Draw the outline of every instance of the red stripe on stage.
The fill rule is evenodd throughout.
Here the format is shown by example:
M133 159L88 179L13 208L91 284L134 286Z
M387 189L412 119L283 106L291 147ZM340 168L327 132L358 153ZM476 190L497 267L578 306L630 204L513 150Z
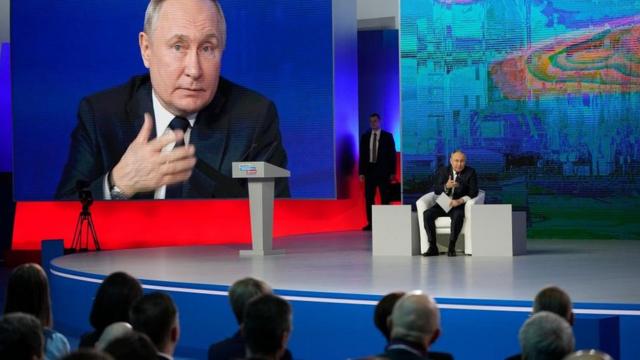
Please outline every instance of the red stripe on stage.
M214 244L250 243L250 220L248 200L166 200L162 201L97 201L91 208L92 216L102 249L108 249ZM363 203L360 199L332 200L276 200L274 210L274 236L349 230L357 229L365 223ZM12 250L38 250L42 239L64 239L65 247L70 247L81 206L78 202L17 202L12 246Z
M249 200L151 200L147 201L96 201L91 208L92 216L101 247L105 249L118 249L151 247L220 244L239 244L251 242ZM359 230L366 222L364 207L364 185L358 180L357 169L345 182L347 199L337 200L307 200L277 199L274 206L274 237L291 235L353 230ZM79 202L60 201L34 202L17 201L12 243L12 250L39 250L43 239L63 239L66 248L70 248L81 207Z

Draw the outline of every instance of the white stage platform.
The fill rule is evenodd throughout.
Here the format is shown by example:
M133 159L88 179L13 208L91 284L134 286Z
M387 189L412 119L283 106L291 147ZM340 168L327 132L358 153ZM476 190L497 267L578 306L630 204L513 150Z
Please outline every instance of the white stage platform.
M252 276L265 280L275 289L343 294L382 295L391 291L420 289L437 298L504 300L531 300L539 289L552 283L567 290L575 302L619 304L640 304L640 289L637 278L640 271L640 241L594 240L529 240L527 255L516 257L477 257L469 256L425 258L421 256L405 257L372 257L371 252L371 233L359 232L327 233L287 237L274 239L274 248L286 249L286 254L263 257L239 257L238 251L249 246L206 246L136 249L75 254L56 259L53 263L56 267L76 272L105 276L119 270L128 272L142 280L195 284L228 286L241 277Z

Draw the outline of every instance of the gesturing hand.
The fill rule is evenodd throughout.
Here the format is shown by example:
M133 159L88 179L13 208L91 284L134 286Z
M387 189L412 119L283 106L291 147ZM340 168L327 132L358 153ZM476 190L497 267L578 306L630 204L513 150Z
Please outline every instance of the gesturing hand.
M447 189L449 189L454 188L458 186L457 182L454 179L453 181L453 177L450 175L448 180L446 184L445 185Z
M149 141L149 137L153 128L153 119L149 113L145 113L144 123L140 131L118 163L112 170L112 176L113 184L118 186L123 193L129 197L139 192L150 191L162 186L183 182L190 177L196 162L195 148L192 144L175 148L169 152L162 152L163 148L169 144L183 139L184 135L182 131L169 131L161 136Z

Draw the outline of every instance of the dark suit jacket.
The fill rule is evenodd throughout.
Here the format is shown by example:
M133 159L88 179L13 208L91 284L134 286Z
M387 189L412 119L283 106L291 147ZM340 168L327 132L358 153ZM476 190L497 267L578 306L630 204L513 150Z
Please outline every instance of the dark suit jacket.
M245 341L240 331L237 331L233 336L211 345L208 350L208 360L223 360L242 359L246 357ZM292 358L291 352L287 349L281 358L281 360L291 360Z
M278 117L274 103L255 92L221 78L216 93L210 104L199 112L190 136L190 143L195 146L198 162L189 180L183 183L183 198L235 197L246 196L246 186L244 182L231 179L231 162L236 161L265 161L286 169L287 159L280 134ZM87 182L94 198L104 199L104 176L117 164L129 145L135 138L142 126L145 112L153 113L150 76L146 75L135 77L123 85L85 98L81 101L78 112L78 123L72 134L69 156L56 192L56 199L77 199L76 183L80 180ZM275 196L289 197L288 179L276 180ZM153 198L153 192L136 194L133 198Z
M454 359L452 355L447 353L435 352L430 352L424 357L418 355L410 351L402 349L390 349L377 356L384 358L392 360L452 360Z
M360 156L359 165L359 175L372 175L389 178L396 170L396 152L394 139L392 134L386 131L381 130L378 142L378 153L375 166L371 168L369 163L370 159L370 153L369 146L371 134L371 129L361 136L359 147ZM373 173L369 172L373 169Z
M475 198L478 194L477 173L472 167L466 166L465 167L462 172L457 176L456 181L458 186L453 193L453 199L458 199L465 196L469 196L471 198ZM453 176L453 171L451 166L446 167L441 167L436 173L433 187L433 191L438 195L445 191L445 186L450 176Z

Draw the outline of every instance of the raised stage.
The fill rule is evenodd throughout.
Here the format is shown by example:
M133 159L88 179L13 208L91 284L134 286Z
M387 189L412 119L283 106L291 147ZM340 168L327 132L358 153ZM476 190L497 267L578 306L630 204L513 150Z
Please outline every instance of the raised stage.
M633 359L640 351L640 344L632 340L640 329L640 283L637 278L640 273L640 241L540 240L528 241L528 255L513 258L491 257L371 257L370 233L352 231L282 237L274 239L274 248L286 249L286 254L267 257L239 257L238 250L249 248L245 245L174 247L121 250L76 254L57 258L52 262L51 283L56 327L73 336L89 329L88 316L92 298L101 279L119 269L140 278L146 290L168 291L178 304L183 331L179 351L181 357L204 358L209 344L232 334L236 326L225 295L229 285L239 278L253 276L264 280L292 302L294 310L294 328L289 347L297 359L340 359L375 354L382 350L384 342L372 323L373 307L379 298L390 291L420 289L435 297L442 311L442 335L433 349L454 353L456 359L499 359L518 352L517 331L530 312L532 297L545 285L554 284L566 289L574 302L578 318L575 329L578 348L593 346L607 349L622 359Z

